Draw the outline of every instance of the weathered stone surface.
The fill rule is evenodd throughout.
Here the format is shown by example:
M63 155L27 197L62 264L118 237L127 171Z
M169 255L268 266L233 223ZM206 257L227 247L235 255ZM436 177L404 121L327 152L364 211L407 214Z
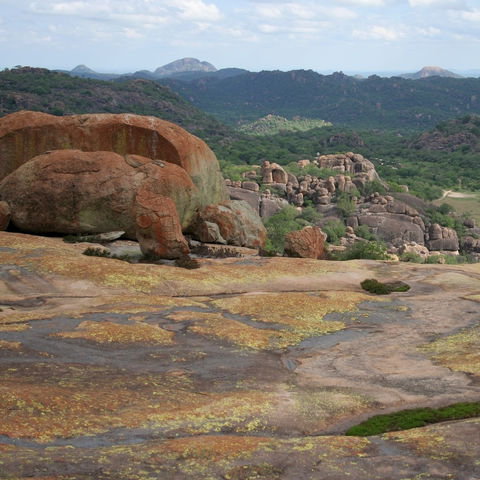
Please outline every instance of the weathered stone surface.
M11 216L11 211L9 206L7 202L3 201L0 201L0 231L2 231L6 230L9 224Z
M231 186L227 186L227 190L231 200L241 200L245 201L252 207L254 211L259 212L260 208L260 197L259 193L251 190L247 190L243 188L240 188Z
M187 242L182 233L181 223L174 203L171 198L159 195L151 191L148 184L141 187L136 196L133 211L136 227L136 236L138 241L143 255L150 257L173 259L189 253L189 248Z
M262 219L266 220L272 216L283 208L288 205L288 201L279 197L262 195L260 205L260 215Z
M266 241L266 231L258 215L247 202L233 200L228 203L207 206L197 214L188 232L201 241L201 235L204 235L207 228L205 225L206 222L218 225L221 238L225 240L227 244L245 247L256 248L260 248L264 246Z
M372 229L374 233L378 235L383 240L389 243L394 243L415 242L424 246L425 241L424 236L424 231L418 224L414 223L413 218L405 215L386 213L380 213L378 214L360 214L357 216L359 225L366 225Z
M132 216L132 209L137 192L143 184L148 183L151 192L163 197L170 197L175 205L181 223L185 228L189 223L195 210L201 206L198 190L187 173L178 165L155 161L136 155L122 156L112 152L84 152L77 150L57 150L36 157L24 164L0 182L0 198L8 201L12 212L11 221L18 229L28 232L81 233L98 233L119 230L126 231L126 238L135 238L135 222Z
M428 232L427 241L426 243L429 250L436 251L458 251L459 247L459 242L457 234L455 230L446 227L442 227L437 224L432 224L429 228Z
M411 243L406 243L402 245L398 248L398 252L400 255L405 254L409 254L409 253L420 256L421 258L426 259L430 254L430 253L427 247L423 245L420 245L414 242L409 242Z
M38 112L22 111L0 118L0 180L30 159L49 150L66 149L78 149L84 151L111 151L121 155L136 154L153 159L157 159L180 166L191 178L199 193L199 200L202 206L227 200L227 194L216 157L204 142L175 124L154 117L129 114L92 114L64 116L60 117Z
M307 226L301 230L290 232L285 236L285 252L288 256L295 257L306 258L323 259L326 255L325 244L326 234L317 226Z

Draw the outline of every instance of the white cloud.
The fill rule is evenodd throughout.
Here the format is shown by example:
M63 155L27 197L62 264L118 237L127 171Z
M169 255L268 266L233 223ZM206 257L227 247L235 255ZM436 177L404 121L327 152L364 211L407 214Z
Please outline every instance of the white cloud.
M361 30L356 29L351 34L356 38L364 40L372 40L395 41L399 40L404 36L403 32L391 27L387 27L379 25L375 25L367 29Z
M419 7L429 7L445 9L460 10L464 10L468 8L465 0L409 0L409 5L414 8Z
M474 10L461 12L461 18L470 22L480 22L480 9L472 9Z
M180 17L187 20L197 21L201 20L203 21L214 22L220 20L221 16L220 10L218 8L214 3L207 4L200 0L178 0L174 3L181 11Z
M366 7L381 7L386 5L386 1L384 0L340 0L340 3L353 6Z
M136 31L135 29L126 27L123 30L124 37L131 39L135 39L144 38L144 35Z

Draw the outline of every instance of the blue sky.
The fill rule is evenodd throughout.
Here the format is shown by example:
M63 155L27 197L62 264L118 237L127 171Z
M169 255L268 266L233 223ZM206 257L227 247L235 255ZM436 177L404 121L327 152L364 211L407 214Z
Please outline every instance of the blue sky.
M480 0L295 0L291 1L247 0L234 1L226 0L0 0L0 68L24 65L71 69L81 63L101 72L129 72L142 69L151 70L179 58L193 57L213 63L217 68L240 67L255 71L305 68L325 73L341 70L345 72L413 72L427 65L436 65L456 71L480 70Z

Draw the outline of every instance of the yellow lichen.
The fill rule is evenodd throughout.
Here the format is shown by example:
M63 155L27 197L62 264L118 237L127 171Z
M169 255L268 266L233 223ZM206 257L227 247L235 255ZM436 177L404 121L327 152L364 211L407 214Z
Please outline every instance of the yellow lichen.
M123 324L106 321L105 322L85 321L78 326L76 331L72 332L62 332L53 335L65 338L90 340L99 343L153 343L162 345L171 344L173 340L174 333L165 330L157 326L138 321L132 324Z
M480 375L480 325L475 327L463 330L459 333L438 339L431 343L419 346L419 350L429 355L434 361L455 371L465 372Z

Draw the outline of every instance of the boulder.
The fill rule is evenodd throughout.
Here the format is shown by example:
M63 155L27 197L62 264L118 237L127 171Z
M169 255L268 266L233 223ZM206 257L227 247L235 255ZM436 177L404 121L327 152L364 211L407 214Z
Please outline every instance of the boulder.
M111 152L84 152L77 150L58 150L35 157L21 166L0 182L0 199L8 201L11 209L11 222L19 229L26 232L75 234L80 233L97 233L121 230L126 232L126 238L136 239L136 227L132 212L137 193L143 185L148 184L151 192L162 197L168 197L173 201L181 226L185 228L190 222L196 210L201 207L200 195L187 172L180 166L135 155L121 155Z
M267 220L272 216L283 208L288 205L288 201L284 199L274 196L270 196L262 195L260 202L260 217L265 220Z
M322 259L326 257L325 243L326 235L318 226L307 226L301 230L290 232L285 235L285 246L284 250L287 255L291 257Z
M283 168L279 165L275 163L270 163L269 161L265 161L262 166L261 170L262 178L262 183L267 184L277 183L280 184L284 184L288 183L288 175Z
M459 247L459 243L458 236L455 230L451 229L452 228L443 227L437 224L432 224L428 230L427 240L426 244L429 250L434 251L458 251Z
M423 245L420 245L414 242L406 243L399 246L397 251L399 255L406 254L412 254L417 255L424 259L428 258L430 253L427 247Z
M150 190L148 184L141 187L135 198L135 203L133 209L133 216L135 220L136 232L136 236L143 255L155 258L163 258L172 259L179 258L189 253L189 248L187 242L182 233L181 223L177 211L176 207L172 199L168 197L158 195Z
M34 157L47 151L63 149L76 149L89 152L102 151L114 152L121 155L136 154L155 160L161 160L181 167L192 180L198 190L200 206L226 201L228 198L217 159L208 146L201 140L175 124L154 117L129 114L92 114L61 116L56 116L38 112L21 111L0 118L0 180Z
M10 221L11 215L11 211L9 206L7 202L3 201L0 201L0 231L3 231L7 229Z
M266 241L266 230L258 215L247 202L231 200L231 202L222 204L210 205L199 211L188 230L194 238L202 241L202 237L208 228L207 222L217 225L221 237L227 244L252 248L263 248Z
M259 212L260 208L260 194L254 191L245 189L243 188L239 188L231 186L227 186L228 193L231 200L242 200L247 202L252 207L254 211Z

